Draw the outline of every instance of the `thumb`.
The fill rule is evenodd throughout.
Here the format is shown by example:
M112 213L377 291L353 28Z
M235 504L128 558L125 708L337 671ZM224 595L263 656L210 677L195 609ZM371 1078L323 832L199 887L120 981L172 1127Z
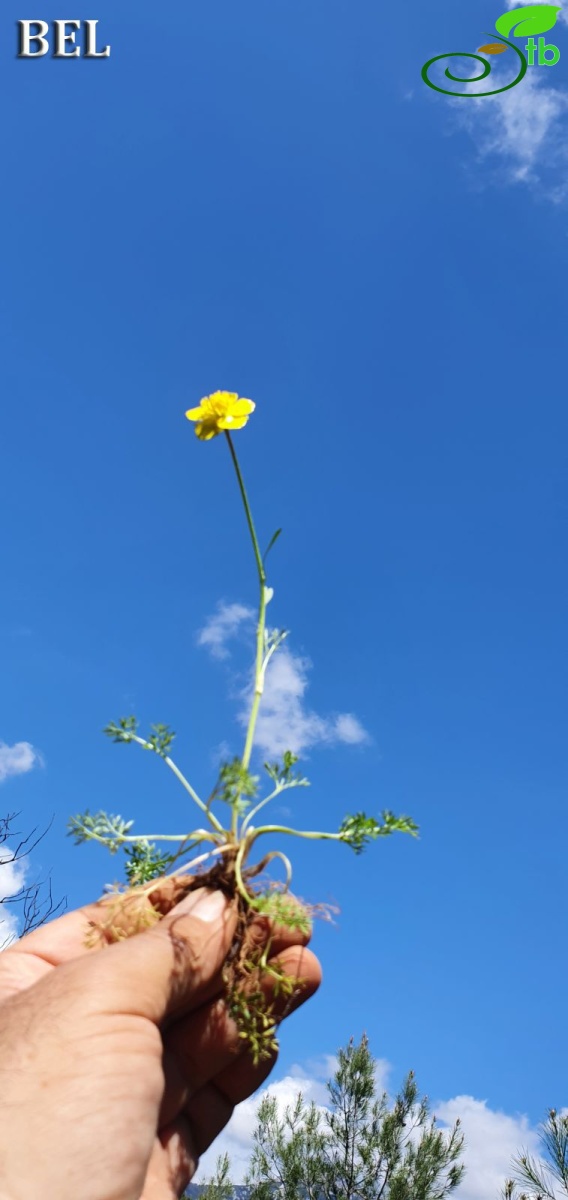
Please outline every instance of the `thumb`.
M158 1025L197 1007L222 986L220 975L222 966L230 949L237 923L236 909L221 891L203 889L194 890L152 928L104 948L96 954L62 965L55 974L78 971L83 1003L87 1011L122 1013L144 1017Z

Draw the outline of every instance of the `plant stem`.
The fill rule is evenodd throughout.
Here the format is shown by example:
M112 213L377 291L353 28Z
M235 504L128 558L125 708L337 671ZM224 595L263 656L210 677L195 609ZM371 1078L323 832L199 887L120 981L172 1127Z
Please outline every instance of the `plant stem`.
M245 887L242 875L242 867L247 848L246 841L242 841L239 848L235 861L235 879L237 890L246 902L250 905L250 897Z
M228 842L206 853L201 855L187 863L183 864L178 870L169 874L166 878L172 878L186 871L192 871L198 865L210 858L224 853L232 847Z
M278 785L274 790L261 801L251 810L247 814L246 818L243 823L241 829L241 837L243 836L250 825L252 820L259 811L285 789L282 785Z
M200 798L176 765L167 755L160 755L181 783L196 804L207 817L209 821L218 833L222 833L225 837L226 832L221 824ZM129 738L146 749L153 749L148 741L135 734L131 734Z
M264 826L257 829L249 830L247 840L249 850L258 837L267 833L278 833L290 835L306 839L315 840L335 840L340 841L344 840L340 833L331 833L312 831L299 831L292 828L276 825Z
M266 576L247 494L237 457L230 434L226 432L225 434L229 447L244 507L254 552L260 588L259 605L259 613L256 634L256 648L254 690L244 748L241 762L244 770L248 770L251 756L257 717L264 684L264 662L263 664L266 602ZM238 805L240 794L235 797L233 807L231 833L236 837L238 818Z
M228 443L236 474L243 502L254 551L259 578L263 585L266 579L264 569L253 520L245 487L237 457L229 431L225 431L225 435Z
M243 769L248 769L251 755L257 717L264 686L263 656L264 642L265 613L266 605L264 583L261 583L257 632L255 671L254 691L242 760Z
M292 876L292 869L290 861L284 853L280 851L273 851L266 856L267 863L278 857L284 864L286 872L286 881L284 886L284 890L287 891L290 885Z
M164 756L164 760L185 788L193 800L204 813L217 832L221 833L225 836L225 831L222 825L199 797L173 761L168 756Z
M203 831L199 830L189 835L122 835L116 840L121 844L125 842L154 841L176 841L184 844L190 840L192 844L197 845L204 841L211 841L218 846L218 841L214 834L208 831ZM92 837L99 837L93 833Z

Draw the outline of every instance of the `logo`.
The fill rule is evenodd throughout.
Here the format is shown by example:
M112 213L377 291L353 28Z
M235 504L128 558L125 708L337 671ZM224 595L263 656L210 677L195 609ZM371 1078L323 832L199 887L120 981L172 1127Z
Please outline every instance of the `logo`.
M421 73L423 81L432 89L449 96L475 98L493 95L506 91L520 83L525 76L528 66L553 66L560 60L560 52L557 46L547 43L542 35L552 29L556 23L561 6L546 4L531 4L507 12L500 16L494 24L499 39L478 47L479 53L454 52L437 55L424 64ZM487 78L491 71L491 63L480 54L492 56L503 54L509 48L513 51L518 61L518 72L515 78L504 86L481 92L457 92L441 86L429 77L430 68L436 63L449 58L462 58L473 59L482 64L483 70L476 76L463 79L452 74L448 67L444 73L447 79L455 83L464 84L477 83ZM525 54L513 41L507 40L511 35L516 38L528 38L524 47Z

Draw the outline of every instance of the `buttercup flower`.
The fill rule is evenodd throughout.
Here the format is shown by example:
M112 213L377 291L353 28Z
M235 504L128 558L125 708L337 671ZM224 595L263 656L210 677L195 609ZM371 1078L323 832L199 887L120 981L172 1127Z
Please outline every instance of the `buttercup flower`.
M188 419L196 422L195 433L200 440L210 440L221 432L241 429L247 423L249 415L255 410L255 404L251 400L239 398L237 394L225 391L218 391L202 399L198 407L188 410L185 414Z

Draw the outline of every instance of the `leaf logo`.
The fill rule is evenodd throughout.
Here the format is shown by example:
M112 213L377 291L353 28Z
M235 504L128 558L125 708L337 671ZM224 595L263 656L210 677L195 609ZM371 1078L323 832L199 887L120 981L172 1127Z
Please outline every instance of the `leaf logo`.
M512 33L516 37L530 37L544 33L553 28L556 23L561 6L546 4L532 4L506 12L495 21L495 27L498 33L505 37Z
M478 51L486 54L493 55L502 53L506 51L507 46L500 43L491 43L479 47Z

